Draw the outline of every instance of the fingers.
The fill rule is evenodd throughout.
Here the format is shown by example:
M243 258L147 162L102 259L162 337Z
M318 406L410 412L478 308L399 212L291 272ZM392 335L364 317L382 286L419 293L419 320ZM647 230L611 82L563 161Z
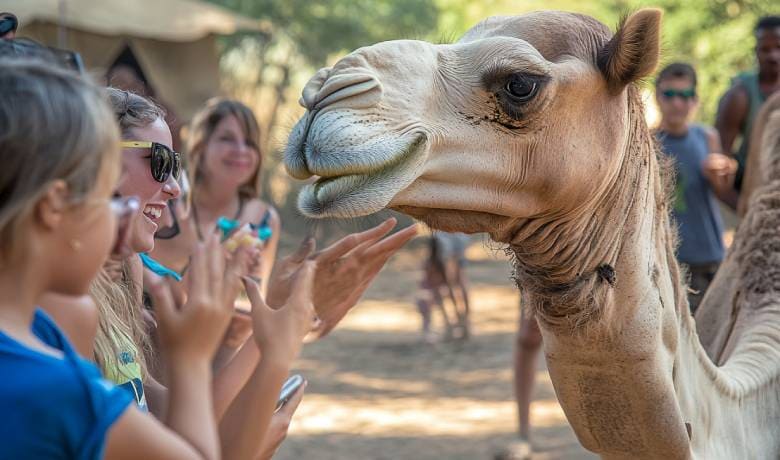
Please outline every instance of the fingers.
M316 259L323 262L328 262L336 259L346 254L356 247L365 242L371 240L375 241L381 238L391 231L396 223L396 218L390 218L373 228L363 232L350 234L333 244L316 255Z
M188 275L189 275L187 290L188 290L188 298L199 296L206 290L205 284L208 277L207 270L206 249L204 243L196 243L191 259Z
M377 255L387 255L388 257L403 246L417 234L417 225L412 225L386 238L365 251L364 256L366 258L371 258Z
M175 302L169 288L162 278L150 272L144 274L144 283L152 300L157 317L165 324L170 324L174 319L177 310Z
M316 247L316 240L312 237L307 237L301 244L295 252L289 256L289 261L295 263L300 263L302 262L313 253Z
M219 238L215 233L208 237L206 241L206 257L208 265L206 268L207 270L210 293L213 299L222 299L223 278L225 273L225 256Z
M246 276L242 278L247 296L252 306L252 312L264 312L270 309L263 298L261 293L259 284L251 278Z
M313 283L316 270L317 263L313 261L306 261L297 272L292 285L292 293L288 302L288 304L293 303L297 304L310 305L311 303Z

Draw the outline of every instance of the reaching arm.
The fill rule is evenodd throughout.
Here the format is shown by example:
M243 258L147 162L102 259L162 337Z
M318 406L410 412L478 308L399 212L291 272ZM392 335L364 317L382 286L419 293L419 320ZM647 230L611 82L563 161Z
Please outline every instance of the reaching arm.
M280 218L277 212L273 207L269 207L270 216L269 223L272 233L271 238L267 241L262 253L262 263L259 274L261 278L261 289L264 296L268 291L268 285L272 270L275 263L281 229L281 223Z
M169 288L161 279L148 276L145 283L153 299L158 320L162 352L167 355L166 379L170 388L164 427L153 417L141 413L135 408L126 411L109 431L106 448L106 458L113 459L143 458L148 459L220 459L220 449L212 403L210 362L230 318L231 309L226 307L225 297L229 294L226 279L232 270L226 270L224 256L217 237L213 235L206 244L197 244L192 260L187 300L184 305L177 305Z
M720 153L721 143L717 131L708 128L707 133L708 146L710 153L702 165L702 173L709 183L714 193L720 200L731 208L736 209L739 196L738 192L734 188L734 181L737 169L737 162L732 158Z
M718 111L716 117L715 127L720 138L721 148L716 151L729 155L733 154L734 143L741 129L747 118L749 107L747 94L744 88L739 85L735 85L726 92L719 102Z
M269 308L262 298L259 287L254 281L247 279L245 283L248 296L253 306L254 338L262 353L260 363L228 409L220 425L220 436L224 457L232 459L244 459L255 458L262 448L276 404L277 396L288 373L292 362L300 351L304 336L310 331L315 315L311 301L315 267L315 262L306 262L298 272L292 286L292 292L285 305L276 310Z

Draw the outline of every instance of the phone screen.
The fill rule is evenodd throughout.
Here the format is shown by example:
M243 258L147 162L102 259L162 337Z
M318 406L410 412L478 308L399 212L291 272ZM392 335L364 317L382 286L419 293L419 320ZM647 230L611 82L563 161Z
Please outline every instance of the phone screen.
M296 374L288 378L286 382L283 385L278 399L277 404L275 411L277 411L293 396L300 386L304 383L304 378L300 375Z

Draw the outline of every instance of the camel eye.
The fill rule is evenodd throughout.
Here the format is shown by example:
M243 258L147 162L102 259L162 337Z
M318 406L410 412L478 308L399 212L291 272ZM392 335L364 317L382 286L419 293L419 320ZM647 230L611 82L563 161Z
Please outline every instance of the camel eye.
M506 83L504 88L508 95L516 102L524 103L533 98L537 93L539 85L537 81L518 75L512 75Z

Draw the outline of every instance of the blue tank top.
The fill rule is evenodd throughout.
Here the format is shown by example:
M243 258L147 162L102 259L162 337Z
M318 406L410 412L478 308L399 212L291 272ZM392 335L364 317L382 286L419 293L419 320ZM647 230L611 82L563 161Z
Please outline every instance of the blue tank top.
M680 244L677 254L679 262L693 265L720 262L724 256L724 248L722 239L723 225L717 200L707 180L702 173L702 164L710 151L705 129L699 125L690 125L687 133L683 136L679 137L660 131L655 135L662 144L664 152L675 159L676 181L675 200L673 208L673 216L679 228Z
M64 459L95 460L102 458L107 431L132 403L132 397L126 392L103 379L95 366L77 355L63 334L46 314L37 310L31 330L46 344L62 352L62 357L57 357L29 348L0 331L0 432L0 459Z

